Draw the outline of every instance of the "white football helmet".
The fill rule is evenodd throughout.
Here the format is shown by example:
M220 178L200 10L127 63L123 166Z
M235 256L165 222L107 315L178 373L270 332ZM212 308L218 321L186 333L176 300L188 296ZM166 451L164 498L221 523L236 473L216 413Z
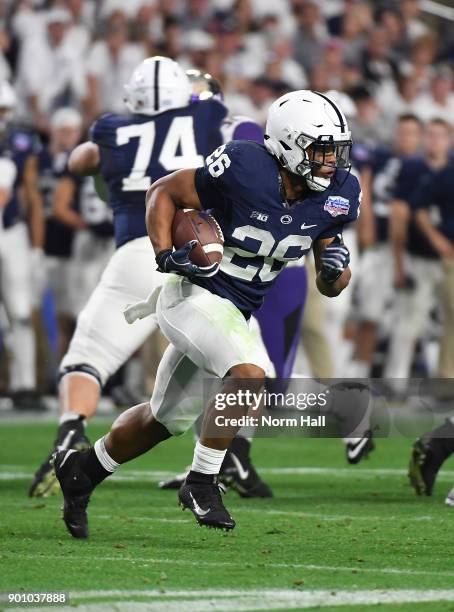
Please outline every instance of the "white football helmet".
M191 96L191 89L188 78L184 70L174 61L169 58L161 56L154 56L143 61L134 71L129 82L125 87L125 102L128 108L132 113L143 114L152 116L168 110L183 107L189 104Z
M323 165L338 168L350 169L349 158L351 146L351 136L344 113L334 101L324 94L308 90L300 90L283 95L274 102L269 109L265 132L265 145L268 151L279 160L283 167L295 174L305 177L308 187L315 191L324 191L330 185L331 179L314 176L314 172ZM336 163L324 161L325 152L330 153L334 151ZM323 161L314 161L315 150L323 152ZM311 144L315 146L308 150Z

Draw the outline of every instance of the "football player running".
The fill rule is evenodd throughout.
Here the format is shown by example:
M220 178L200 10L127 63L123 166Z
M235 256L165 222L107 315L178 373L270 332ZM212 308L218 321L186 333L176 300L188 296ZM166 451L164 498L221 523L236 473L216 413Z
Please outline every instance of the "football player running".
M286 380L291 377L300 335L307 285L307 277L303 259L284 269L274 284L259 312L254 313L266 349L274 367L274 377L267 380L267 390L282 391L279 381ZM251 430L240 430L230 445L220 471L220 479L224 485L230 486L243 497L272 497L272 490L258 475L250 459L251 441L247 436ZM264 144L264 132L261 126L246 116L234 115L225 118L221 127L224 143L234 140L249 140ZM192 85L193 95L198 99L213 98L224 100L220 83L210 75L199 70L191 69L186 72ZM187 475L186 471L158 484L161 489L179 489ZM197 435L200 433L201 419L196 422ZM279 388L274 389L275 379ZM252 318L251 325L256 322Z
M343 112L326 95L309 91L297 91L281 96L269 109L264 146L248 141L234 141L217 149L207 159L204 167L176 172L154 183L147 193L147 226L159 270L168 275L159 294L156 309L159 326L171 342L159 365L155 389L150 402L130 408L115 421L109 433L97 441L92 449L82 453L73 449L57 451L53 459L64 497L64 522L73 537L84 538L88 536L87 506L93 489L122 464L148 451L163 440L184 432L197 416L185 401L185 392L179 390L198 377L213 375L220 380L223 393L262 389L270 358L249 328L248 319L260 306L273 281L289 261L297 260L313 248L317 271L317 286L324 295L335 298L348 284L351 276L348 250L342 243L342 227L359 216L360 184L349 172L350 133ZM205 409L200 440L196 444L191 470L179 492L180 505L191 510L199 524L222 529L234 529L235 522L223 504L218 483L218 475L228 447L237 431L233 424L222 431L215 428L215 405L211 401ZM189 253L194 244L189 243L176 251L172 251L171 228L177 207L211 210L226 237L222 262L202 270L189 260ZM248 407L226 406L223 414L226 419L246 413ZM266 223L257 218L256 211L266 214Z
M60 421L53 449L37 471L29 490L29 496L47 496L55 492L59 486L50 462L52 452L58 448L88 447L89 442L85 435L85 424L96 412L102 387L110 376L116 372L153 332L157 325L153 317L138 322L130 327L121 313L127 304L144 300L152 288L162 283L164 276L154 269L145 221L145 194L151 183L177 169L202 165L205 156L222 143L221 124L227 111L220 102L212 100L191 104L191 89L187 76L177 63L165 57L157 56L146 60L136 68L126 88L125 103L131 114L120 115L108 114L100 117L91 127L91 141L81 144L72 152L69 162L70 171L80 175L94 175L101 194L104 181L108 188L108 198L113 210L115 235L117 249L108 264L99 283L77 319L77 326L68 351L61 362L59 380Z

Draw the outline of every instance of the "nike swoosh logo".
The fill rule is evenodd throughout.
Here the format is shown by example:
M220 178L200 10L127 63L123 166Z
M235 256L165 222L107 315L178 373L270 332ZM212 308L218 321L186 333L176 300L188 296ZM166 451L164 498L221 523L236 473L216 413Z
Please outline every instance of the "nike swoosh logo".
M200 507L194 498L191 492L190 494L193 504L193 508L197 515L202 517L206 515L209 511L210 513L211 508L209 508L206 510L201 509Z
M317 224L310 225L306 225L304 222L301 226L301 229L308 229L314 227L318 226L317 225Z
M369 439L369 438L365 437L352 449L347 448L347 454L349 459L355 459L361 452L367 443Z
M238 474L241 480L245 480L248 478L249 474L249 470L245 470L242 465L241 463L234 453L230 452L230 456L238 472Z
M72 438L76 430L70 430L60 445L56 446L58 450L66 450L70 444Z

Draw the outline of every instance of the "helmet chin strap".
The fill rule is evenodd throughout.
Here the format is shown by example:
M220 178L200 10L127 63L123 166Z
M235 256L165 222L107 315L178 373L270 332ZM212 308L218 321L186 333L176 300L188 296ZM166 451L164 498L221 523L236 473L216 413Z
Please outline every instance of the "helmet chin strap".
M314 177L311 173L305 177L307 185L311 190L319 192L325 191L329 187L331 180L330 178Z

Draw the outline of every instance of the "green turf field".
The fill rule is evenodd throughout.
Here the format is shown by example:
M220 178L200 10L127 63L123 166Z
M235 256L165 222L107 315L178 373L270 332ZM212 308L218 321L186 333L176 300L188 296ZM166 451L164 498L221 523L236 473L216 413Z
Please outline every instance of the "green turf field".
M32 472L44 457L54 433L54 425L45 423L23 425L3 420L0 425L0 591L69 591L71 604L86 610L160 610L171 611L240 610L382 610L423 611L454 610L454 509L446 508L442 502L454 479L452 463L441 474L434 498L416 498L406 482L405 471L411 441L400 439L377 440L377 449L368 461L356 467L347 467L341 441L326 439L259 439L254 445L254 459L277 496L272 500L243 500L231 491L224 501L238 523L234 532L225 534L197 527L191 513L179 510L174 492L159 492L155 482L190 462L193 442L191 435L173 440L123 468L96 491L89 507L91 535L89 542L71 540L60 517L61 497L55 497L44 501L27 499L26 492ZM109 420L90 425L88 432L93 439L106 431Z

